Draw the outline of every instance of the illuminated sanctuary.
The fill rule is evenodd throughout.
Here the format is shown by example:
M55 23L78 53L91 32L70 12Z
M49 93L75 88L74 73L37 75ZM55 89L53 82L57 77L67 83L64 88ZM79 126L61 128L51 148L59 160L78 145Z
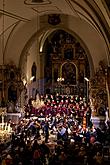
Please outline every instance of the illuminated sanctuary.
M28 104L30 99L33 98L32 105L35 107L40 107L45 103L39 98L36 99L37 93L39 96L48 94L70 95L80 96L84 97L90 105L92 110L92 117L98 117L105 120L106 112L109 119L110 109L110 56L110 19L109 15L110 5L107 0L93 1L86 1L62 0L58 1L48 0L25 0L21 1L13 0L2 0L0 4L0 47L0 107L7 107L7 116L5 120L11 119L18 122L20 117L24 114L24 107Z

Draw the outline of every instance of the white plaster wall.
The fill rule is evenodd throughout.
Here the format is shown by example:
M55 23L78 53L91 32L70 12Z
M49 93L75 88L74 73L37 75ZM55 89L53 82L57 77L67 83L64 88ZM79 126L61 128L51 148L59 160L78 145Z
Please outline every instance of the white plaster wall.
M36 43L35 41L29 51L29 55L27 57L27 81L29 81L31 77L31 69L34 61L36 64L37 68L37 72L36 77L37 75L36 79L40 78L39 77L39 65L38 52L38 45L37 40Z
M81 19L75 17L69 16L63 16L62 22L59 26L58 24L58 28L66 28L74 32L83 42L86 46L92 58L94 65L95 70L98 66L99 61L104 59L106 62L107 64L107 55L106 46L104 40L100 34L92 27L86 22ZM37 27L36 26L36 18L31 21L26 23L20 23L15 30L14 30L9 39L5 53L5 61L7 62L12 59L15 63L18 66L21 53L23 49L29 40L36 31L38 31ZM44 21L42 21L40 27L42 27L42 32L43 32L50 29L52 30L52 28L54 29L55 27L48 24L48 23ZM36 54L33 56L38 56L39 52L39 43L37 42L38 47L37 51L37 55L35 50L30 54ZM31 59L28 60L31 61ZM28 67L27 70L29 69ZM42 18L43 19L43 15ZM29 58L31 58L30 56ZM38 60L39 62L39 59Z
M67 19L69 19L67 23L67 25L69 28L70 29L79 36L84 43L88 49L93 61L94 67L95 70L98 66L100 60L105 60L106 64L107 62L107 52L105 42L102 36L91 26L86 22L80 19L72 18L74 17L70 17Z
M15 29L11 35L8 41L7 47L5 51L5 63L8 63L9 59L10 60L14 61L17 66L19 65L19 61L21 53L26 44L32 36L37 30L37 27L35 21L37 20L33 19L32 21L24 23L21 22Z

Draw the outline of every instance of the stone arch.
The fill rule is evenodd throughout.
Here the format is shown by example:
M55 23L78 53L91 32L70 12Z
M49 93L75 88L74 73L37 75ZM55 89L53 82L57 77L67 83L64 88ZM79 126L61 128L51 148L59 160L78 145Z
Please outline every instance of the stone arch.
M23 50L22 51L19 62L19 67L21 68L22 72L22 79L26 79L26 75L25 73L26 67L27 57L29 54L29 50L30 48L36 40L38 37L39 39L39 54L42 55L44 51L44 45L47 38L47 37L55 31L61 29L59 30L63 30L67 32L73 36L80 42L84 49L87 55L89 63L90 69L90 76L91 78L94 74L94 67L93 63L92 58L88 49L82 39L73 31L67 28L60 26L59 26L56 28L51 28L49 25L48 27L40 29L40 30L33 34L33 37L32 35L26 44Z
M90 69L90 76L91 78L94 74L94 67L93 63L92 58L89 51L87 47L83 41L80 37L81 36L77 36L79 35L77 34L73 31L67 28L60 26L58 27L53 29L49 29L46 31L45 32L43 36L41 37L39 47L40 53L46 52L44 50L44 45L47 38L49 36L54 32L58 30L63 30L71 35L76 38L79 42L79 44L80 42L85 51L86 52L89 63Z
M49 31L47 30L51 28L47 27L45 28L47 29L42 28L33 34L25 45L21 53L19 63L19 68L21 68L22 73L22 77L21 75L22 79L26 79L27 80L25 71L27 68L26 69L27 58L30 54L29 55L29 51L31 47L38 37L39 39L42 34L43 32L43 34L47 31ZM40 50L39 48L39 52L40 54Z

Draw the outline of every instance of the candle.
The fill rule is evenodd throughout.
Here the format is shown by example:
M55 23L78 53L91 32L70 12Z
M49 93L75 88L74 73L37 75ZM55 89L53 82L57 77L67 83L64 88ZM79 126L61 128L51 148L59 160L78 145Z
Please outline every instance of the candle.
M10 124L9 122L8 127L8 131L9 133L11 129Z
M4 114L2 112L2 131L4 128Z
M7 121L5 124L5 132L7 129Z
M4 130L4 123L2 123L2 130Z

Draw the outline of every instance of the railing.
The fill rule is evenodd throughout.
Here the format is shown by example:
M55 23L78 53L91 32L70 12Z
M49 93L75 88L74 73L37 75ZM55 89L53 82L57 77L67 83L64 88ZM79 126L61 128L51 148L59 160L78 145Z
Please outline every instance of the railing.
M81 95L81 93L84 97L85 95L85 87L81 85L62 85L62 83L59 87L59 85L54 87L54 92L62 94L67 94L70 95L68 94L77 95Z

